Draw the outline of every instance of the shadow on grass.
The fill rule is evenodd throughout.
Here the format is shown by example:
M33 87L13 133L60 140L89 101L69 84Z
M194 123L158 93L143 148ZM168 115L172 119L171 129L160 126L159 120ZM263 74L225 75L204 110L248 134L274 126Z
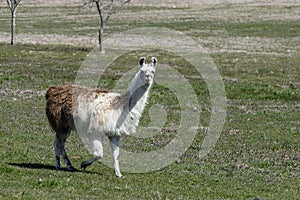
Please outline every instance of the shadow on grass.
M90 174L104 175L102 173L94 172L83 170L78 170L78 169L75 171L71 171L66 168L61 168L60 170L56 170L56 169L53 165L49 165L37 163L7 163L8 165L22 168L35 169L44 169L57 171L72 172L82 172Z
M37 163L8 163L8 165L9 165L22 168L38 169L45 169L52 170L56 170L56 168L52 165L48 165ZM64 171L68 169L62 169Z

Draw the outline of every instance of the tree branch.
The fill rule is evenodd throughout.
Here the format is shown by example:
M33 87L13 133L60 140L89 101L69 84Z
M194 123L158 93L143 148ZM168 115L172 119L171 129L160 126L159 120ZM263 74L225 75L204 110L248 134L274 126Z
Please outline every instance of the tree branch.
M15 7L17 7L21 1L22 0L15 0Z
M105 22L107 22L110 17L118 11L120 7L122 7L126 4L130 2L132 0L127 0L125 1L119 6L114 7L114 2L115 4L114 0L111 0L111 3L109 7L110 7L107 15L105 19Z
M12 5L11 4L12 2L8 0L6 0L7 3L10 10L12 11Z
M110 5L106 6L109 7L108 12L108 13L105 19L105 24L107 22L111 15L115 13L113 9L114 9L114 0L111 0L111 1Z
M12 12L16 9L19 4L20 4L21 0L6 0L6 1L11 12Z

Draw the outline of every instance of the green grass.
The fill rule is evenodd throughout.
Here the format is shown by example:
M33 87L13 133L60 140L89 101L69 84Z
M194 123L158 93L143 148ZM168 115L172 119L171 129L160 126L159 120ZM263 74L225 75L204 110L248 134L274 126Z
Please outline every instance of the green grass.
M74 173L54 170L53 134L46 119L44 93L52 85L73 83L81 63L92 49L88 47L49 44L45 45L19 44L12 46L1 42L0 47L0 159L0 199L255 199L298 199L299 194L300 150L300 79L299 56L287 53L286 44L282 44L266 53L258 52L229 52L211 54L224 80L228 102L226 122L221 135L215 147L207 157L200 159L198 155L202 141L205 136L205 130L200 130L192 144L178 160L160 171L142 174L123 173L125 177L121 179L115 178L113 170L100 163L96 163L84 171ZM201 21L192 19L183 23L167 18L151 22L140 20L134 22L130 21L128 28L148 26L166 27L187 32L193 29L206 29L205 33L191 34L195 37L205 37L216 36L214 30L227 30L226 34L218 37L246 37L251 36L288 41L295 38L300 30L295 21L263 21L241 22L205 20ZM131 52L118 59L106 73L101 84L108 88L113 88L120 75L130 67L135 66L139 56L154 55L158 57L159 63L168 64L175 68L186 77L196 93L202 109L201 116L201 126L207 127L211 116L211 109L208 90L203 79L195 76L195 69L182 59L168 52L157 50L149 50L144 52ZM63 24L61 20L67 14L76 16L77 11L70 7L55 7L53 14L57 21L43 17L29 22L20 21L20 32L31 33L50 33L72 35L72 30L78 21L71 19ZM148 107L158 102L167 108L168 114L167 128L179 122L178 101L172 92L156 83L152 88ZM123 148L134 151L148 151L163 147L177 132L160 134L150 139L140 140L130 137L123 139ZM69 156L75 167L79 168L81 161L91 156L83 146L77 135L73 133L66 145ZM86 34L94 22L91 18L79 21L81 27L87 27L83 32L75 34ZM110 25L121 26L108 30L112 32L124 28L124 21L112 20ZM38 7L26 8L35 16L42 15L44 8ZM146 109L141 121L141 125L146 125L150 120ZM211 11L232 10L232 6L211 8ZM138 7L133 9L137 13L146 9ZM290 49L294 49L298 46L289 42ZM0 21L4 21L6 15L0 14ZM7 31L5 25L0 28L3 33ZM295 9L293 6L276 9ZM31 26L26 32L25 25ZM279 52L286 54L275 54Z

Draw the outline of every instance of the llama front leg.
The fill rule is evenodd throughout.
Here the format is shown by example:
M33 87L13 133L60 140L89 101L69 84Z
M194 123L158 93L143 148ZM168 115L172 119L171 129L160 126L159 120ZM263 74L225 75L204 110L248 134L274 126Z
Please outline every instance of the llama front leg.
M102 139L98 139L100 140L95 140L92 142L94 151L94 157L86 161L84 161L81 163L81 167L84 171L86 168L86 167L90 166L92 164L96 161L102 158L103 156L103 150Z
M94 162L98 160L96 157L92 157L91 159L84 161L81 163L81 169L85 170L86 168L87 167L94 163Z
M120 137L118 136L114 137L111 137L110 139L110 143L113 156L114 165L115 171L116 176L121 179L122 175L120 171L119 164L119 159L118 161L119 155L120 139Z

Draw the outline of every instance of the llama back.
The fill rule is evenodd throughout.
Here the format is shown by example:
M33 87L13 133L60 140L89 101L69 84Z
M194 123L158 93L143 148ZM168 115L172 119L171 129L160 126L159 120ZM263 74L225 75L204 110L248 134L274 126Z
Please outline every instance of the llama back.
M128 135L135 132L141 115L142 109L134 109L130 111L128 109L128 99L129 97L121 95L117 93L109 92L106 90L93 89L84 87L77 85L64 85L62 86L54 86L49 88L45 95L47 103L46 104L46 114L53 130L57 133L68 133L72 130L74 130L79 134L84 134L87 132L93 132L96 134L104 133L105 135L110 137L115 136ZM144 106L145 100L142 98L139 105L134 107Z
M117 125L117 122L121 120L121 116L124 112L123 108L127 101L127 99L117 93L111 92L105 92L97 90L93 90L88 93L79 94L76 98L76 106L74 106L73 115L77 133L80 134L93 133L93 135L103 136L105 135L109 137L116 136L121 134Z
M54 86L49 88L45 95L46 99L46 114L48 118L49 122L51 126L55 132L68 132L71 130L75 130L74 119L74 114L78 113L78 103L82 103L85 105L91 105L95 100L104 94L109 92L106 90L93 89L77 85L64 85L62 86ZM79 101L84 98L85 102Z

